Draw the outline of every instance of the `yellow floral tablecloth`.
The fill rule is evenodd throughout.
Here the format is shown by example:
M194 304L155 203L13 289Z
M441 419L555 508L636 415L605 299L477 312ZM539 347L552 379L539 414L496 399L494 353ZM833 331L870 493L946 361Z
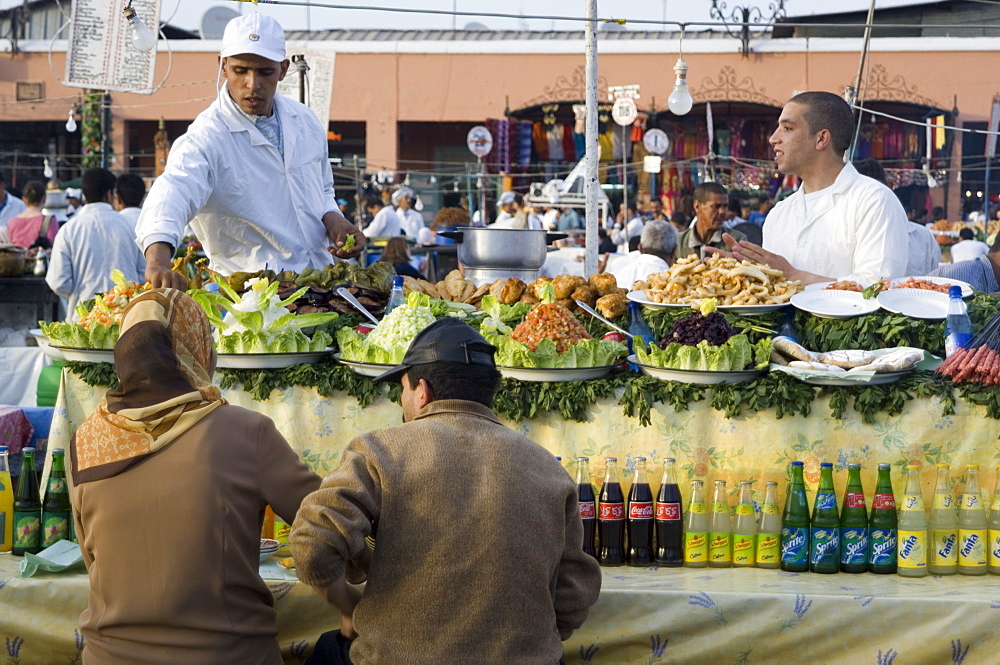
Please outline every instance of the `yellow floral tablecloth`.
M641 569L605 569L605 586L588 622L567 644L566 663L870 663L878 665L913 663L992 663L1000 651L994 628L1000 616L1000 578L933 578L915 581L871 575L792 575L773 570ZM676 458L682 485L689 479L726 479L734 491L737 481L753 479L760 500L764 481L778 480L782 499L788 461L804 460L808 486L816 488L821 460L834 462L837 494L844 492L847 462L861 462L866 492L873 493L877 462L891 462L896 495L903 493L901 470L906 463L922 465L925 499L933 492L934 463L951 462L956 493L964 490L964 464L974 463L988 467L1000 460L999 422L987 418L983 409L958 400L955 415L944 416L936 399L913 399L899 416L878 415L870 426L851 411L843 421L831 416L827 398L820 398L808 417L787 416L777 421L769 410L728 420L704 400L679 413L664 407L653 412L651 425L643 428L636 419L625 417L614 399L595 404L588 423L566 422L557 413L520 423L506 423L562 458L571 474L578 454L591 457L594 480L599 484L605 455L617 455L628 485L634 470L634 457L643 455L657 462L668 455ZM312 389L292 388L274 392L268 402L256 402L242 390L223 390L226 400L268 415L310 466L321 475L335 467L347 442L357 434L400 422L401 408L383 398L363 409L349 396L325 399ZM72 432L100 400L105 390L90 387L68 371L64 374L48 449L68 446ZM46 616L66 613L66 620L50 639L66 642L61 652L71 654L76 609L39 588L40 600L26 605ZM293 639L314 642L320 631L306 628L280 640L287 656ZM6 636L21 635L7 630L7 602L0 588L0 623ZM995 473L986 468L981 479L991 489ZM660 475L655 468L651 476L654 492ZM297 622L299 615L284 613L286 622Z

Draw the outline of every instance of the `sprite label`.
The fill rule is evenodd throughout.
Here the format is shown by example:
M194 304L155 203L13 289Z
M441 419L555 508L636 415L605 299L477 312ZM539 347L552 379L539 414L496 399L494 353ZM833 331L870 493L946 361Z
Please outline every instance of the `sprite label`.
M936 561L939 565L948 566L957 564L957 534L955 530L943 529L933 529L931 532L932 541L931 545L934 547Z
M755 536L751 535L738 534L734 534L733 539L733 554L732 558L735 565L751 566L754 562L754 548Z
M832 564L835 565L839 562L839 531L835 528L813 528L811 532L810 559L810 563L814 565Z
M706 532L690 532L685 534L685 541L684 556L686 562L702 562L708 560L708 538Z
M14 539L13 546L19 548L39 548L41 543L40 532L40 512L22 512L14 511Z
M869 563L872 565L892 565L897 563L897 548L896 531L893 529L870 529L870 552Z
M781 562L793 564L807 564L809 551L808 544L809 534L808 529L788 526L783 526L781 533Z
M69 518L64 514L46 514L44 520L42 538L42 543L43 547L48 547L61 540L67 539L69 535Z
M848 528L846 527L841 529L841 550L840 563L846 565L863 564L867 562L868 546L868 529L863 527L854 527Z
M756 563L778 563L780 560L780 539L779 534L767 534L761 533L757 535L757 540Z
M921 569L926 567L926 533L923 531L918 531L898 530L898 537L899 548L898 559L898 566L902 568L911 569Z
M960 529L958 534L959 548L958 556L959 558L959 565L970 567L983 567L987 565L986 558L986 547L987 531L984 529Z
M836 496L832 493L821 493L817 495L815 508L818 510L828 509L832 509L836 508Z

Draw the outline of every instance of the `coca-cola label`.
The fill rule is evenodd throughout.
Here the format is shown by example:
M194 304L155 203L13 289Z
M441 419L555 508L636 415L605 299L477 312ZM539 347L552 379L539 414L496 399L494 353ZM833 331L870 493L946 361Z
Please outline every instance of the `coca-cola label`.
M653 519L654 515L653 502L638 502L634 501L629 503L629 519Z
M895 509L896 507L893 494L876 494L873 503L873 510L886 509Z
M897 538L895 529L870 529L869 565L876 566L882 566L897 564Z
M845 508L865 508L866 504L864 494L860 492L848 492L845 496Z
M679 503L658 503L656 506L656 513L655 517L657 520L670 521L679 521L681 518L681 508Z
M599 519L604 520L623 520L625 517L625 510L624 503L611 503L601 502L599 509Z
M596 515L596 506L594 501L583 501L579 503L579 510L581 519L594 519Z
M863 564L867 562L868 550L868 529L863 527L843 527L841 530L841 549L840 564L849 565Z
M809 536L808 529L788 526L783 526L781 534L781 562L789 564L804 564L808 562L808 552L809 554L808 542Z
M834 564L839 563L840 554L839 545L839 530L836 528L812 528L810 547L810 563L814 565Z

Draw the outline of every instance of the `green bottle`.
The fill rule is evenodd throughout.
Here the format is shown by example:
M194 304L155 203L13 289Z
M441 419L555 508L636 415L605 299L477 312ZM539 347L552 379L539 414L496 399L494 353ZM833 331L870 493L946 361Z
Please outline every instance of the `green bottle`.
M781 569L788 572L807 572L809 568L809 539L810 517L803 476L803 462L794 460L791 464L791 479L782 516L781 545Z
M877 574L897 574L897 513L891 481L889 464L878 464L878 476L873 506L869 519L870 543L868 562L870 571Z
M72 519L71 509L65 470L64 450L57 449L53 451L53 457L42 509L42 547L48 547L59 541L70 537L70 523Z
M832 477L832 464L824 461L821 465L820 483L814 503L811 521L809 568L811 572L828 574L839 572L840 548L840 523Z
M39 490L34 458L35 451L33 447L24 447L22 451L22 465L14 505L14 539L12 551L14 555L22 556L26 553L38 553L41 549L41 529L40 525L41 509Z
M848 464L848 481L841 512L841 546L840 571L847 573L863 573L868 571L868 516L860 473L860 464Z

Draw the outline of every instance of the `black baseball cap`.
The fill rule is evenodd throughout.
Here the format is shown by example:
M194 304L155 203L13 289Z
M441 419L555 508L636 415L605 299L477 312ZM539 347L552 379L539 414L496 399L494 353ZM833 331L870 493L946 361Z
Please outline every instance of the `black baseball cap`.
M497 349L471 327L455 318L446 317L436 321L416 335L409 347L401 364L377 377L375 381L386 381L399 382L404 374L413 366L441 361L495 367L494 355Z

